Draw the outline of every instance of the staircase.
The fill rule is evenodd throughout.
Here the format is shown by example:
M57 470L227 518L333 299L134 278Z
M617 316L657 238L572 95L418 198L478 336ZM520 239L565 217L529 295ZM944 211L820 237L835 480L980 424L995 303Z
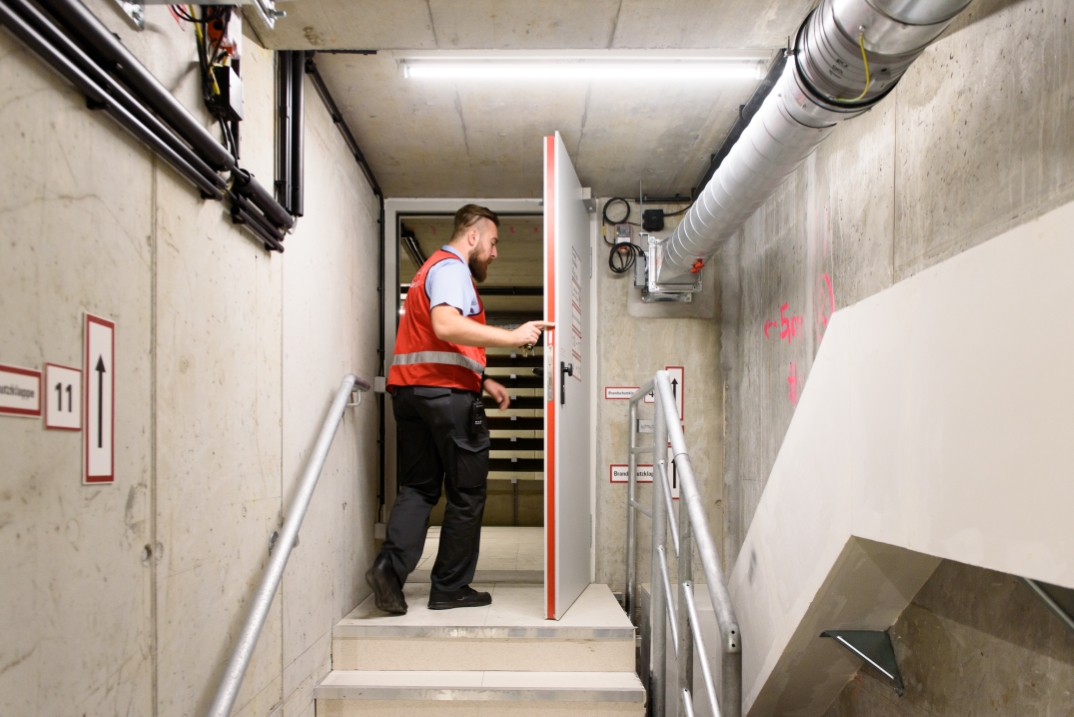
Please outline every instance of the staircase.
M406 616L388 616L374 608L371 597L338 623L333 632L333 669L315 690L317 717L440 715L510 715L517 717L548 714L611 717L644 717L645 691L635 672L635 630L606 585L590 585L560 621L543 620L543 588L539 585L498 584L475 587L493 592L492 606L432 612L426 608L429 584L409 583L404 590L410 610Z

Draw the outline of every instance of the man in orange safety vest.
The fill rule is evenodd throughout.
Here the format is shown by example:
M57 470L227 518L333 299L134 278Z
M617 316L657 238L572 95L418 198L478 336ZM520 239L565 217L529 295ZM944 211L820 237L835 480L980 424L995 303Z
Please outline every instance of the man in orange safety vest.
M480 393L484 390L502 411L511 401L505 387L485 375L485 347L518 347L536 344L548 322L532 321L510 330L487 325L476 284L485 280L489 263L496 258L499 218L491 210L470 203L456 212L452 240L431 256L416 273L408 290L387 383L397 427L399 491L387 524L387 536L367 576L378 609L401 615L408 609L401 588L421 558L431 510L439 500L442 486L447 499L436 560L432 570L429 609L489 605L492 596L469 587L477 565L481 524L486 495L490 440Z

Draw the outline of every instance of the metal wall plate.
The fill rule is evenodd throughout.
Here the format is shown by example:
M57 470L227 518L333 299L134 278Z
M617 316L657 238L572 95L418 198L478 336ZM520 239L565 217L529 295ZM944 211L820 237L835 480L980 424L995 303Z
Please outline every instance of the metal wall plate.
M875 669L891 682L897 694L901 697L904 693L904 687L899 670L890 638L887 631L846 630L829 630L821 633L820 637L831 638Z
M144 30L145 24L145 10L144 3L139 0L115 0L116 4L121 10L132 22L138 30Z

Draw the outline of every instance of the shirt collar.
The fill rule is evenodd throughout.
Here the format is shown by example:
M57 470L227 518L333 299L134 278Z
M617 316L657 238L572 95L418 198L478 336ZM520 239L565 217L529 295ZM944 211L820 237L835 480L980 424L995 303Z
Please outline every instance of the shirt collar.
M467 268L468 272L469 270L468 263L466 259L458 250L453 247L449 245L444 245L440 248L444 251L450 252L459 258Z

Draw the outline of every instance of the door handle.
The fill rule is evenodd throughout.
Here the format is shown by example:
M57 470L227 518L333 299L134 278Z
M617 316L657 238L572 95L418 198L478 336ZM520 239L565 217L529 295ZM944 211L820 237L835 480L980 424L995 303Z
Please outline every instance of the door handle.
M566 382L566 376L573 376L573 364L569 363L561 362L561 405L565 404L566 396L565 390Z

